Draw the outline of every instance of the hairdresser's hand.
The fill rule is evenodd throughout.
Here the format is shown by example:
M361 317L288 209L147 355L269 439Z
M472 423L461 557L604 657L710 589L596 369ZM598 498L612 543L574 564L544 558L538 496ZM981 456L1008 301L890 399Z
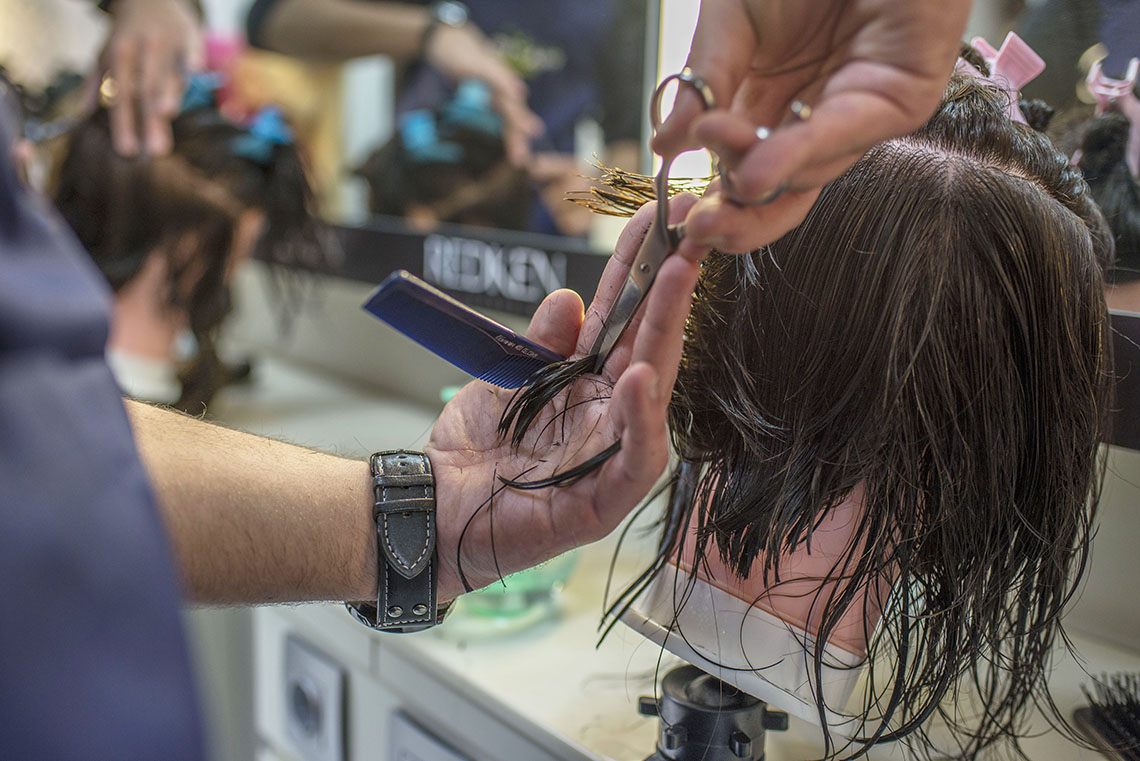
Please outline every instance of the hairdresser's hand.
M784 189L777 199L761 206L731 203L718 184L691 213L686 227L689 238L725 251L745 251L773 241L803 220L823 185L845 171L875 143L911 132L923 124L936 107L955 62L971 0L703 0L687 65L710 84L720 108L703 114L697 95L685 88L672 115L654 140L653 148L664 156L703 144L720 156L736 197L754 204ZM790 105L797 99L811 106L811 116L802 122L791 116ZM756 133L761 125L775 130L761 142Z
M112 24L100 61L100 77L109 74L113 84L111 125L115 149L123 155L132 156L142 151L159 155L168 153L172 144L170 122L177 114L188 71L200 67L202 62L202 44L197 13L187 0L116 0L111 4Z
M436 476L438 505L439 595L442 601L463 592L459 566L473 589L607 535L644 498L666 467L669 449L666 412L681 353L683 329L699 267L691 259L673 256L664 263L644 307L644 319L634 321L610 355L601 376L585 375L572 387L569 409L564 394L542 411L517 450L496 432L500 417L513 393L476 380L464 387L445 408L426 447ZM584 319L581 298L567 290L552 293L538 309L526 335L564 356L583 357L589 350L624 279L653 213L651 204L633 217L620 239ZM528 481L567 471L620 440L621 450L599 470L569 486L528 491L500 487L497 476ZM674 220L682 218L695 199L688 197L673 201Z
M540 199L554 221L559 233L570 236L587 236L595 218L595 214L582 205L571 203L566 200L571 195L589 191L594 184L587 175L592 168L571 155L553 152L539 152L534 155L529 167L529 175L537 186Z
M471 78L482 80L491 90L493 108L502 116L504 125L504 146L508 160L515 166L523 166L529 157L531 141L542 134L545 128L543 122L527 105L528 90L522 79L505 62L501 54L474 24L468 23L460 27L441 25L434 32L424 52L427 62L454 81Z

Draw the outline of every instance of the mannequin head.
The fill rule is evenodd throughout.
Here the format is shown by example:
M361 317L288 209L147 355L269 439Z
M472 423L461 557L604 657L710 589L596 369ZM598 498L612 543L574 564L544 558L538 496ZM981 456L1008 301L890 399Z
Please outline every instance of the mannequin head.
M1107 293L1110 306L1135 312L1140 310L1140 183L1129 167L1126 156L1130 135L1134 130L1127 117L1119 113L1107 113L1089 120L1081 142L1078 165L1090 187L1092 195L1105 217L1115 239L1115 258L1109 274L1109 289Z
M1040 134L1007 118L1002 94L973 79L954 79L937 114L915 134L881 144L825 189L804 223L774 244L745 256L713 254L706 262L694 302L669 420L681 463L660 554L689 576L661 625L686 638L684 608L695 579L712 584L788 623L807 652L809 681L819 676L833 646L875 662L859 712L856 745L909 737L922 751L932 716L948 726L963 757L1019 730L1018 720L1045 691L1046 663L1061 631L1060 617L1083 572L1099 481L1098 447L1108 407L1107 317L1102 289L1113 242L1079 172ZM845 706L828 704L824 690L812 690L820 718ZM963 709L970 688L985 696L985 712ZM944 712L942 701L953 694L957 707Z
M115 291L117 307L110 348L157 359L173 359L173 338L187 328L198 342L197 356L181 372L182 394L177 406L198 411L224 381L225 372L214 351L213 334L231 307L227 284L236 265L253 254L280 264L319 263L321 256L312 215L309 189L298 154L289 141L267 138L224 119L211 105L184 110L173 122L174 148L169 156L137 159L120 157L111 147L107 112L101 110L77 127L59 172L55 196L60 210Z

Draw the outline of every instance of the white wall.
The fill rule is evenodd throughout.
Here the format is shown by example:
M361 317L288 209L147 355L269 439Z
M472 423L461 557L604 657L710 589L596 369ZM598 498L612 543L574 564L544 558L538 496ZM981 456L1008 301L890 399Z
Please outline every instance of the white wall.
M66 70L85 71L93 65L104 35L105 22L94 3L77 0L0 0L0 63L8 69L14 80L32 88L41 88L49 83L57 72Z

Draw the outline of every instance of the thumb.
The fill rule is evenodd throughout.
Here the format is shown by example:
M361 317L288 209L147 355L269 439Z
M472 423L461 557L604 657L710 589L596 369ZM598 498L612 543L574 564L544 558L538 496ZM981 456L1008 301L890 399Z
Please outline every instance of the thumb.
M561 356L568 357L574 352L584 317L584 307L581 298L576 292L566 289L560 289L548 295L536 311L526 332L527 338L548 348Z

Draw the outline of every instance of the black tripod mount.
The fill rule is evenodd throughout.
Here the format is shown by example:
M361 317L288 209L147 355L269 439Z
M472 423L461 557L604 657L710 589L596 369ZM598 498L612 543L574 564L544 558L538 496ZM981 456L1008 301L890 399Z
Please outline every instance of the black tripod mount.
M788 716L784 712L768 708L764 702L690 665L674 668L663 679L660 698L642 697L639 704L640 713L647 716L657 716L660 720L657 749L646 761L761 761L765 758L764 739L766 730L787 730Z

